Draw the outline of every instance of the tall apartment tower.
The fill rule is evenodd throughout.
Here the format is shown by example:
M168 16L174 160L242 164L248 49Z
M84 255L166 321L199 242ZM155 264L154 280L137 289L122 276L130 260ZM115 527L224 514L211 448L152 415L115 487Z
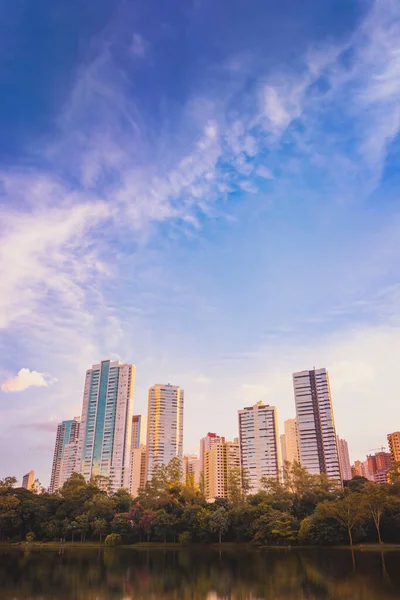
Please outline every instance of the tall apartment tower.
M391 466L391 455L389 452L385 452L383 447L381 451L377 452L373 455L368 455L367 458L368 469L373 481L380 484L387 482L387 473Z
M81 423L78 448L78 467L86 480L99 476L108 478L112 489L127 488L129 484L130 451L135 371L135 365L105 360L89 369L86 374Z
M327 474L331 479L341 480L336 434L329 379L326 369L314 369L307 371L302 371L293 374L293 380L299 440L300 462L311 474Z
M146 429L146 419L141 415L133 415L132 418L131 441L131 450L138 448L145 443Z
M76 417L67 421L63 421L57 425L56 443L54 447L53 464L51 472L49 491L52 494L62 487L76 469L77 449L78 438L79 438L80 417Z
M287 459L286 448L286 439L285 434L281 434L280 437L281 450L281 454L282 464L284 465Z
M168 464L172 459L176 457L182 460L183 450L183 428L184 406L184 391L177 386L169 384L156 384L149 389L148 404L147 447L147 481L152 478L155 467Z
M240 450L238 437L232 442L220 441L212 445L211 449L206 450L204 460L204 494L207 500L211 502L218 498L228 498L228 493L229 473L236 468L240 468Z
M146 481L146 452L145 437L146 433L145 418L141 415L133 415L132 420L131 440L130 449L130 461L129 484L129 489L132 496L136 497L140 488L144 488Z
M281 465L280 456L279 440L277 418L277 411L275 407L263 404L261 401L253 406L238 411L239 421L239 431L241 467L248 477L250 485L250 493L256 493L262 489L262 478L279 478Z
M23 476L22 483L22 488L26 489L31 491L35 481L34 472L33 470Z
M292 464L292 463L296 462L300 462L300 456L299 441L297 419L293 417L292 419L288 419L284 422L285 448L285 460Z
M348 481L352 479L352 475L349 455L348 444L346 440L341 438L337 435L337 442L339 461L340 469L341 473L341 477L343 481Z
M137 497L139 489L144 488L146 481L146 447L143 443L140 446L132 449L130 456L130 465L129 486L129 490L132 496Z
M216 444L221 442L225 442L225 437L217 435L217 434L212 432L208 432L206 436L200 440L200 458L199 456L200 464L200 472L204 474L204 468L205 452L210 449Z
M400 431L399 431L387 435L387 436L391 458L391 463L400 462Z

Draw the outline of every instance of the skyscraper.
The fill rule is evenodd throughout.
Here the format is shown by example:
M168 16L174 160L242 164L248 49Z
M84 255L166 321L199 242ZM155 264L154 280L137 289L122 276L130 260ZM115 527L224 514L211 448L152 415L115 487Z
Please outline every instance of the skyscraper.
M140 447L132 448L130 456L130 469L129 490L133 497L136 497L140 488L144 488L146 481L146 446L142 443Z
M206 436L200 440L200 472L204 474L204 466L205 452L211 449L214 444L221 442L225 442L225 437L217 435L217 434L212 432L208 432Z
M146 452L145 437L146 433L145 428L145 418L141 415L133 415L132 420L131 440L130 449L130 462L129 485L129 489L131 494L136 497L139 489L144 487L146 482Z
M349 455L348 444L346 440L341 438L337 435L337 441L339 461L340 468L342 480L347 481L352 479L352 475Z
M75 419L63 421L58 424L56 438L55 446L49 490L50 494L56 492L72 474L76 470L77 450L77 442L79 437L80 417L73 418Z
M293 373L293 379L299 440L300 462L311 474L327 474L331 479L341 480L334 418L328 372L324 369L315 369L311 370Z
M400 462L400 431L398 431L387 435L388 442L389 446L389 450L391 455L391 463Z
M172 459L176 457L182 460L183 442L184 391L177 386L169 384L156 384L149 389L148 400L147 456L147 480L151 480L155 466L167 465Z
M130 444L131 440L132 412L134 389L135 365L105 360L89 369L86 374L78 451L78 462L81 472L87 480L95 476L108 477L112 490L129 486Z
M211 502L218 498L228 498L229 474L235 468L240 469L240 456L239 441L237 437L233 442L226 442L221 440L217 443L214 443L211 448L205 451L204 464L204 494L207 500Z
M285 434L281 434L280 436L281 452L282 465L284 465L287 459L286 448L286 439Z
M275 407L263 404L261 401L253 406L238 411L239 419L239 431L241 467L248 477L250 485L250 493L256 493L262 489L261 478L279 478L281 463L280 459L279 442L277 419L277 411Z
M35 479L34 475L34 471L33 470L23 476L22 483L22 488L32 491L32 487L34 483Z
M131 443L131 450L138 448L143 444L145 444L146 428L146 419L141 415L133 415L132 418Z
M300 462L299 440L298 433L297 418L293 418L291 419L287 419L284 423L285 438L286 452L286 460L290 463L296 462Z
M387 482L387 473L391 466L391 455L389 452L385 452L383 447L382 450L375 453L367 456L367 460L368 468L369 472L374 482L382 484Z

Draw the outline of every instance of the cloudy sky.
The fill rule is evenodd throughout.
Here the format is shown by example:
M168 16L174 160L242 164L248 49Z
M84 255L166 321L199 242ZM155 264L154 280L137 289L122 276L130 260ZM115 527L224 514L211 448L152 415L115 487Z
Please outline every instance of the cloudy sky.
M197 451L199 438L212 430L231 438L237 433L237 409L260 400L278 406L280 422L295 415L291 373L316 366L329 368L338 434L348 440L353 460L386 443L386 433L400 429L400 202L400 3L396 0L355 1L343 0L221 0L96 0L0 0L0 381L0 477L35 470L43 483L48 484L57 421L80 414L85 369L106 357L136 363L135 412L146 412L149 385L170 382L185 388L185 450Z

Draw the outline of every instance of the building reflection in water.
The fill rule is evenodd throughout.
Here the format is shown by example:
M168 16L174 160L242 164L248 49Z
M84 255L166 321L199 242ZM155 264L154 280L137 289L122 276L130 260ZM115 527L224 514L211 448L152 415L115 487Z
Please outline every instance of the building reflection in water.
M345 550L265 551L234 549L221 551L196 547L192 549L139 551L134 549L76 550L65 548L63 554L49 549L25 551L3 549L0 553L0 586L2 599L25 600L115 600L240 600L393 600L400 597L400 552L355 552L354 561L350 552Z

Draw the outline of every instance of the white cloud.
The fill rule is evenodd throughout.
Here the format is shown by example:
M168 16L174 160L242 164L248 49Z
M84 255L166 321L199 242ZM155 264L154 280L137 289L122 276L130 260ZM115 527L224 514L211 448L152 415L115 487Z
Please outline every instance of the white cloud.
M146 55L147 51L148 44L147 43L141 35L137 33L134 33L132 39L132 43L130 49L133 55L137 57L142 58Z
M22 368L15 377L10 378L4 381L1 385L1 390L4 392L20 392L32 387L47 387L58 380L51 378L48 374L35 371L31 371L27 368Z
M98 271L101 266L90 250L89 235L90 230L109 214L107 208L103 203L93 203L43 210L30 213L6 215L3 220L4 229L0 241L0 329L8 327L14 321L31 314L39 301L50 294L58 295L61 304L78 305L82 302L82 286L93 273Z
M273 175L272 171L263 165L259 165L261 166L258 166L255 172L259 177L266 179L274 179L274 175Z

